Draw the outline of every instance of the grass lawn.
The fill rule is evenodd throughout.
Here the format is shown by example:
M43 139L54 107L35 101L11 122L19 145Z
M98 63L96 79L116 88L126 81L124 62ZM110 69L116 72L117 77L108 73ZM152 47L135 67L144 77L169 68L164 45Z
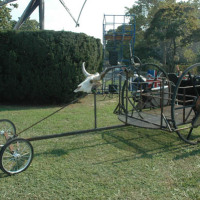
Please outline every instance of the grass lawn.
M128 126L123 128L79 135L31 142L34 148L34 158L32 163L26 171L13 176L8 176L0 171L0 200L18 199L31 200L83 199L88 200L105 199L134 200L160 200L164 199L175 200L200 200L200 145L193 146L186 144L178 138L177 134L156 130L145 129ZM93 96L89 95L75 104L69 106L55 115L21 134L20 137L25 138L48 134L62 133L77 130L94 128ZM7 118L14 122L19 132L59 108L60 107L36 107L6 106L0 105L0 119ZM116 116L112 112L117 104L118 98L106 98L104 101L102 96L98 96L97 109L98 113L98 117L97 121L98 127L115 125L120 124Z

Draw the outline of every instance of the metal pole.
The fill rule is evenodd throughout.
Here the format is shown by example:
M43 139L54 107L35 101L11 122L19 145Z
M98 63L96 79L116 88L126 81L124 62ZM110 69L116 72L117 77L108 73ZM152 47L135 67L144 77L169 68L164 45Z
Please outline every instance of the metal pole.
M42 140L47 139L51 139L61 137L76 135L81 134L94 132L108 130L118 128L126 127L128 125L123 124L122 125L118 125L107 127L98 128L94 129L81 130L77 131L69 132L57 134L47 135L37 136L30 138L26 138L27 140L32 141Z
M38 0L31 0L26 8L23 13L19 20L14 27L14 30L18 30L24 22L32 13L37 7L39 5L40 1Z
M127 124L128 120L128 73L126 70L126 119L125 123Z
M160 101L161 111L161 129L163 125L163 113L164 99L164 83L165 79L163 77L162 80L160 83L160 93L161 97Z
M39 16L40 26L40 30L44 30L44 0L40 0L39 5Z
M119 78L119 114L121 114L121 83L122 81L121 80L122 78L120 73Z
M185 123L185 105L186 101L185 103L186 99L186 95L185 97L186 93L186 90L185 92L186 88L184 86L183 91L183 123Z
M97 126L97 113L96 100L96 90L94 93L94 127L96 130Z

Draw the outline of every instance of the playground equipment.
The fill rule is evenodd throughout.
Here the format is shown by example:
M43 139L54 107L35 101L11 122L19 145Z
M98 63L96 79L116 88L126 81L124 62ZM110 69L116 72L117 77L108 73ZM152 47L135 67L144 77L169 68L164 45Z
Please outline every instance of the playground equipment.
M102 88L102 93L110 93L108 94L118 93L119 83L118 84L118 79L117 77L122 70L120 70L130 64L130 55L134 55L135 33L135 28L136 24L134 15L104 15L103 22L103 62L104 68L109 65L113 67L114 66L118 66L114 68L106 75L106 76L103 81Z
M130 55L129 54L129 50L130 44L132 48L131 50L131 54L134 55L135 32L135 16L133 15L104 15L103 24L103 46L104 60L104 64L105 66L108 62L111 66L116 65L119 63L123 64L122 63L126 64L130 62L130 57L125 57ZM128 55L127 53L128 50Z
M19 138L18 135L64 108L63 107L31 126L17 134L14 124L8 120L0 120L0 143L1 147L0 154L0 167L6 174L14 174L22 172L28 168L33 158L33 148L30 142L31 141L41 140L66 136L80 134L111 129L122 127L130 125L146 128L159 129L171 132L176 132L181 139L187 143L194 145L200 143L200 136L198 127L200 126L200 78L199 74L200 70L200 62L191 66L184 71L180 77L177 77L177 81L171 80L171 75L166 73L162 68L154 64L141 64L137 67L134 65L124 69L125 79L119 76L119 102L113 113L118 114L118 118L123 124L107 127L97 128L96 101L96 94L94 91L94 129L83 130L58 134L41 136L24 139L25 138ZM154 71L153 80L149 81L148 78L149 73L144 74L145 70L147 72Z

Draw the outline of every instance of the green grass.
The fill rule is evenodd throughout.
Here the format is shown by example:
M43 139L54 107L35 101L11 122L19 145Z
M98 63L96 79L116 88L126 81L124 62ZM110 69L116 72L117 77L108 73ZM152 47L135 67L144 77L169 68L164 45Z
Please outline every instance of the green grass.
M0 171L0 200L12 200L55 199L98 199L151 200L162 199L187 200L192 199L196 200L200 199L200 150L199 145L193 146L186 144L178 138L177 134L156 130L152 130L133 127L129 126L124 128L85 134L32 142L35 154L32 164L25 172L12 176L8 176ZM76 130L89 129L94 127L93 96L87 96L78 103L71 105L43 122L23 133L19 136L24 138L41 135L67 132ZM0 119L7 118L14 122L19 132L59 108L60 107L30 107L8 106L1 106ZM116 116L112 113L117 103L117 98L103 100L103 96L98 96L97 108L98 112L98 127L115 125L120 124Z

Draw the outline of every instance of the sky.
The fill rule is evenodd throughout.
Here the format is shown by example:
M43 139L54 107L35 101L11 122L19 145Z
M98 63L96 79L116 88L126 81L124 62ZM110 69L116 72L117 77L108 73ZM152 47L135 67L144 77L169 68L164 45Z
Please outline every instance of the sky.
M76 32L81 32L93 37L97 38L102 39L103 33L103 19L104 15L124 15L126 10L125 7L131 8L135 0L87 0L80 19L79 22L80 26L75 28L75 23L61 4L59 0L45 0L45 30L53 30L57 31L62 30ZM76 20L77 20L80 10L85 0L63 0ZM11 12L12 18L13 20L17 20L22 14L28 4L31 0L18 0L19 7ZM31 19L35 19L39 21L38 17L39 15L37 8L31 15Z

